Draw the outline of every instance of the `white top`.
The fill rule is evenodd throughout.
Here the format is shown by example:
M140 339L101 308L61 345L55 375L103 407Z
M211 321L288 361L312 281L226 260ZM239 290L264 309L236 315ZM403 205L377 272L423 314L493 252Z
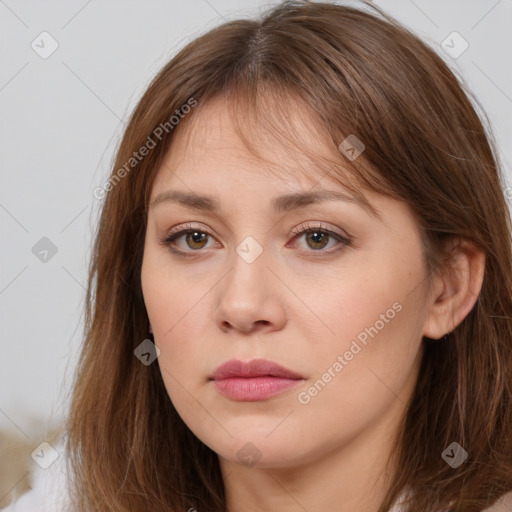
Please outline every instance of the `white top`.
M35 464L31 476L32 489L21 496L14 502L1 510L1 512L72 512L70 506L70 500L67 488L66 475L66 463L63 437L52 446L58 452L58 458L48 467L44 469ZM498 500L496 504L482 512L512 512L512 491ZM390 510L389 512L405 512L400 505L401 497Z
M51 445L44 445L34 451L33 455L34 461L41 461L40 464L33 462L33 468L30 473L31 484L32 488L6 507L0 512L71 512L70 505L70 500L67 488L67 482L64 437L60 439ZM51 465L47 464L52 461Z

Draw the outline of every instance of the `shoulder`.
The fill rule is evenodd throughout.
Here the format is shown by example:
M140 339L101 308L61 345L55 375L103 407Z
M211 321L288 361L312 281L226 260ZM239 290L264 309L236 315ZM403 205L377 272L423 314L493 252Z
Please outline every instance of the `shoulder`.
M65 439L62 435L57 441L50 446L43 446L40 452L42 458L47 457L47 460L52 461L47 467L42 467L46 464L39 465L34 462L34 467L30 475L31 481L31 489L19 497L5 508L1 509L1 512L71 512L68 488L68 478L66 464Z

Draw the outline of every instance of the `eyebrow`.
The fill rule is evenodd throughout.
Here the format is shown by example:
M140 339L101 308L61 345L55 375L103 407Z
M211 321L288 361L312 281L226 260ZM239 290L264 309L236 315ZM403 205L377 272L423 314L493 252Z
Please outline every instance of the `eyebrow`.
M377 210L356 197L336 191L328 190L322 190L318 191L311 191L291 193L279 196L272 199L271 204L273 209L279 213L283 213L312 204L327 201L343 201L350 202L362 207L372 216L382 220ZM220 203L216 198L209 196L197 194L193 192L185 192L174 190L170 190L158 194L150 204L150 209L164 202L174 202L191 209L216 213L220 211Z

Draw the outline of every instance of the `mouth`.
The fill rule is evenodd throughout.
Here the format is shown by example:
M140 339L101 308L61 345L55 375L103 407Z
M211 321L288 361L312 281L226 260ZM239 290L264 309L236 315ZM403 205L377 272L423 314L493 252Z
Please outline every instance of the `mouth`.
M230 360L219 366L210 377L217 391L230 399L238 401L259 401L267 399L294 387L304 381L304 377L274 362L262 359L254 359L248 362L237 360Z

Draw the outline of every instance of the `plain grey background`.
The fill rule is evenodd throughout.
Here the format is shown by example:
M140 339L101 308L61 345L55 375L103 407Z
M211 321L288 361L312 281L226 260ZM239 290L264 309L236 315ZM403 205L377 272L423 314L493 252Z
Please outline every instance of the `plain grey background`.
M277 3L257 0L121 1L30 1L0 0L1 67L0 72L0 165L2 185L0 192L0 221L2 236L0 275L1 346L0 431L7 429L35 447L44 440L46 428L62 421L68 404L66 396L75 366L82 333L82 311L92 233L101 203L92 194L108 177L113 156L127 118L156 71L187 42L226 20L254 15ZM457 70L488 113L508 178L511 184L512 143L512 72L510 62L512 51L512 0L381 0L375 2L423 38ZM56 254L37 252L51 244L44 237L50 240Z

